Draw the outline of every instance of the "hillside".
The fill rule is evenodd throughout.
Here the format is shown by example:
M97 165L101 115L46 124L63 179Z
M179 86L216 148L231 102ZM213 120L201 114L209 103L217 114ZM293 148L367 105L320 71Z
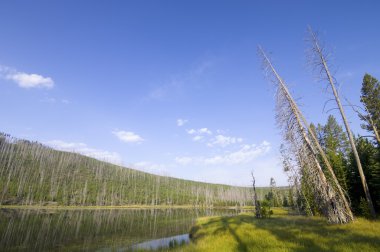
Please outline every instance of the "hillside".
M175 205L220 206L251 205L251 188L198 182L151 174L115 165L75 153L58 151L39 143L16 139L4 134L0 134L0 186L1 190L0 205L41 205L45 204L78 206L131 205ZM268 192L269 188L257 188L259 198L263 198L264 194Z

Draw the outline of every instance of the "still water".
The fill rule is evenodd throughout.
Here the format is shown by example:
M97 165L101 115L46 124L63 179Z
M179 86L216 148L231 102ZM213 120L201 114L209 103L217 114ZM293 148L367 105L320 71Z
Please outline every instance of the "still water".
M168 246L170 242L182 243L188 241L188 233L197 217L217 215L234 215L239 213L234 210L210 210L188 209L124 209L90 210L86 209L68 210L24 209L0 209L0 251L132 251L138 249L156 248Z

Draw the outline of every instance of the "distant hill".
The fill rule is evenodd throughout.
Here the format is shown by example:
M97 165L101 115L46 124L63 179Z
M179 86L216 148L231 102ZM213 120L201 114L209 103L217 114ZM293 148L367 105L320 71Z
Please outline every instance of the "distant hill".
M58 151L37 142L16 139L4 134L0 134L0 205L61 205L68 206L143 205L183 205L206 206L236 206L252 205L252 192L250 188L198 182L162 176L155 175L136 170L115 165L75 153ZM263 198L270 188L257 188L259 198Z

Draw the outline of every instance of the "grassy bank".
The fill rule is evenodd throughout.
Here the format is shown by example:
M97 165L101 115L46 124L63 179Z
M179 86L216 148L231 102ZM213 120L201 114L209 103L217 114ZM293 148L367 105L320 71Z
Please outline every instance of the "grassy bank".
M176 249L178 251L276 251L380 251L380 220L372 221L358 218L352 223L344 225L332 225L327 223L323 218L315 217L311 218L307 217L288 215L285 210L276 210L275 215L268 219L256 219L250 214L246 214L230 217L214 217L200 218L195 227L191 230L191 234L193 242L188 245L182 246Z

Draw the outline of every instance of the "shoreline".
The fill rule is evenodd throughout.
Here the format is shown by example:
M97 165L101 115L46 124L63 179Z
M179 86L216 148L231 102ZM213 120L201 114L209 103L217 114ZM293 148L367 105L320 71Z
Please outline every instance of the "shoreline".
M182 205L133 205L111 206L62 206L40 205L0 205L0 209L32 209L39 210L37 209L58 210L90 210L123 209L204 209L237 210L253 210L253 206L242 206L244 207L236 206L214 206L208 207L204 206Z

